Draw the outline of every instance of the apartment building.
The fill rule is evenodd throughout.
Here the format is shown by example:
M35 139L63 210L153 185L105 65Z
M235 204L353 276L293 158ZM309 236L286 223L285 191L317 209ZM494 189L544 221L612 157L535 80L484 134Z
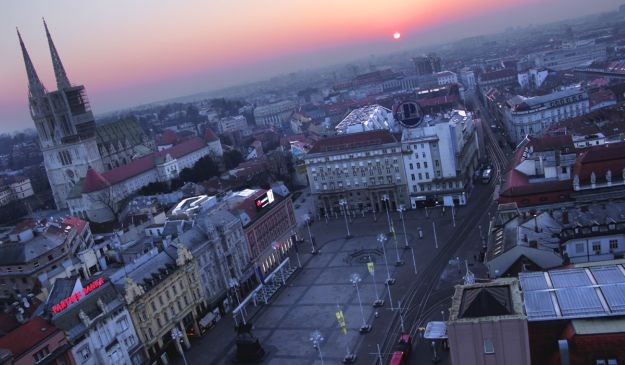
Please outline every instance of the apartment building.
M314 197L317 211L322 217L328 214L339 214L343 209L339 203L344 198L346 202L345 208L351 212L374 211L378 212L385 209L384 196L388 196L390 209L395 210L399 204L407 202L406 182L401 149L401 137L386 130L376 130L365 132L341 135L319 140L304 158L311 192Z
M478 163L478 141L472 115L464 111L455 110L450 113L432 118L427 118L414 127L403 129L401 141L402 156L410 204L413 209L422 204L431 204L435 202L458 205L465 205L471 189L473 175Z

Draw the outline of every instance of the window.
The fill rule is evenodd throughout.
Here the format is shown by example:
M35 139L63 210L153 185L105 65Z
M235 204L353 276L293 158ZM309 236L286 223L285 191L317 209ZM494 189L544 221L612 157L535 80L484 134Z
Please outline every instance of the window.
M419 162L416 163L417 169L418 169L422 168L421 167Z
M435 160L435 166L438 167L439 167L440 163L439 165L439 160Z
M411 177L412 181L415 181L415 175L413 174L411 174Z
M412 171L413 167L413 163L410 163L409 166L409 167Z
M424 162L424 168L428 168L428 166L427 162Z
M491 339L485 339L484 342L484 353L487 354L495 354L494 345Z
M426 179L430 179L429 173L427 171L425 174Z
M91 357L91 353L89 347L90 346L84 346L83 348L79 350L79 355L82 360L82 361L86 361Z
M35 362L39 362L45 358L50 354L48 345L47 347L46 345L45 347L38 351L33 355Z
M54 259L53 255L51 254L49 255L48 256L48 260L51 261Z
M418 173L418 176L419 180L422 180L422 173Z
M127 330L129 326L128 325L128 321L126 316L124 316L124 317L117 321L117 325L119 329L120 328L122 332Z
M596 241L592 243L592 250L596 252L600 252L601 250L601 245L599 241Z
M618 240L614 239L613 239L609 241L609 247L611 250L616 249L618 249Z

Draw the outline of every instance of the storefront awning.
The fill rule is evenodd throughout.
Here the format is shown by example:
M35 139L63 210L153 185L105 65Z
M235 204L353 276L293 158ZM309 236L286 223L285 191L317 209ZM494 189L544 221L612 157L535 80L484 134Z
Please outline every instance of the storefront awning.
M212 321L216 318L215 314L212 312L210 312L204 316L199 322L200 326L204 327L208 327Z
M434 321L428 323L423 337L426 339L434 340L439 339L447 339L448 337L447 332L446 323L441 321Z

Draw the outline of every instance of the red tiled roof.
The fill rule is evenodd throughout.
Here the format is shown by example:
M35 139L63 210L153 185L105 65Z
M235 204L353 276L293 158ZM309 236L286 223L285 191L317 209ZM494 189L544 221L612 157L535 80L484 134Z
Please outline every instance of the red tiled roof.
M615 95L611 90L607 89L603 89L589 94L589 103L591 107L604 102L612 101L616 101L616 97Z
M568 148L572 152L574 148L574 145L572 140L572 136L567 134L568 135L547 135L538 137L530 136L530 143L533 148L534 152L557 150Z
M179 137L174 131L168 129L163 132L163 133L158 139L156 143L158 146L171 145L175 144L178 141Z
M479 78L479 80L483 82L486 81L491 81L516 76L516 71L513 69L500 69L502 70L493 71L481 74Z
M152 153L134 160L125 165L117 167L102 174L102 177L111 184L116 184L129 178L141 174L155 167L155 159L166 156L168 153L173 158L177 159L205 147L205 142L202 138L194 137L161 151ZM83 193L88 193L102 189L104 186L98 188L94 188L86 183L83 188Z
M540 182L531 183L526 175L512 168L505 177L506 181L499 195L505 197L523 196L542 193L572 190L572 180L563 180Z
M586 181L590 180L591 175L594 171L598 183L605 180L605 176L608 170L611 170L613 180L622 180L622 173L625 166L625 142L617 143L594 147L583 152L578 158L573 169L573 174L579 176L580 181Z
M398 142L395 136L387 130L376 130L364 132L339 135L330 137L317 141L309 152L310 153L317 153L348 150L356 148Z
M453 95L446 95L429 98L426 98L417 100L417 103L422 107L436 106L440 105L451 104L456 103L458 100L457 96L452 94Z
M219 138L217 136L210 127L207 126L206 129L205 133L204 138L207 142L210 142L219 141Z
M42 342L48 337L56 333L58 330L55 326L44 319L40 317L35 317L12 331L5 336L0 338L0 348L4 348L10 350L14 356L14 358L18 358L26 352ZM53 352L55 349L51 347L50 352Z
M90 167L87 172L83 186L83 192L91 192L101 190L111 185L108 180L94 169Z
M68 225L76 229L77 232L80 233L82 232L87 224L87 222L77 217L73 216L68 216L66 217L65 217L62 223L64 225Z

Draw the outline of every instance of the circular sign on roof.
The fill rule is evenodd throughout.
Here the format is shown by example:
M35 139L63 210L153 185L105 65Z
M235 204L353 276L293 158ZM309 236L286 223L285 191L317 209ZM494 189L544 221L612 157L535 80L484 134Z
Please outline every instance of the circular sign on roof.
M398 121L403 127L410 128L414 128L421 122L422 118L422 113L420 107L416 101L402 101L395 105L393 111L393 115L396 121Z

